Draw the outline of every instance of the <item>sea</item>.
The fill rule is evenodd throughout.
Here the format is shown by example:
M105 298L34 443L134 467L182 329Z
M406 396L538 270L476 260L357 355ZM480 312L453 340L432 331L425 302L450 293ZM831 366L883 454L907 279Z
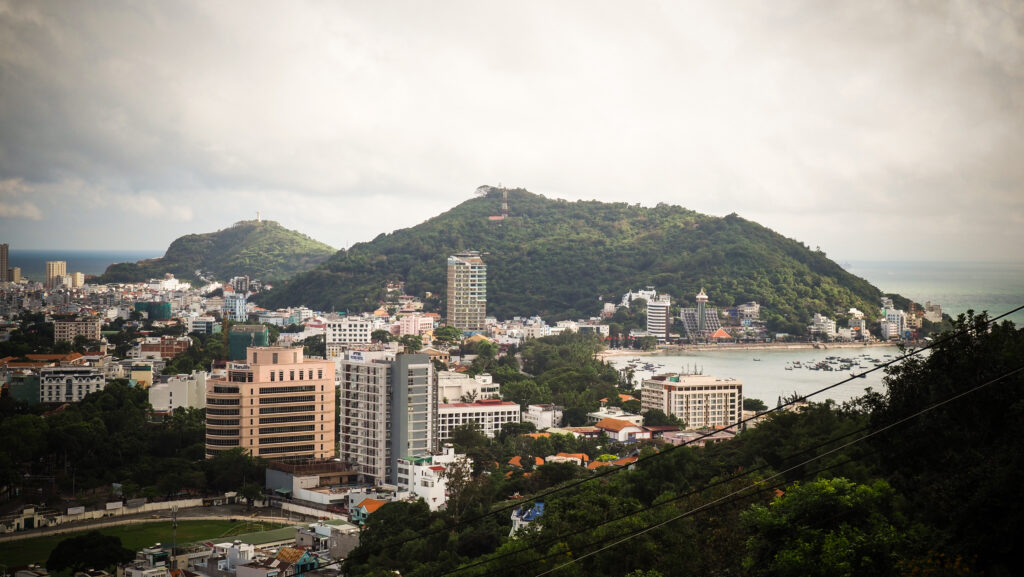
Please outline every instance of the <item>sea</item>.
M813 398L822 401L829 399L842 403L863 395L867 387L884 392L884 370L871 370L877 365L901 356L898 347L867 347L861 350L848 348L832 349L696 351L670 355L657 355L641 358L641 363L653 363L653 371L638 371L638 376L666 372L697 372L722 378L737 378L744 383L744 397L761 399L769 406L775 406L779 398L796 394L803 396L831 387ZM855 261L842 264L846 270L869 281L885 293L896 293L922 304L928 302L941 305L943 312L953 317L968 310L987 311L990 317L998 316L1024 304L1024 262L938 262L902 261ZM847 372L812 370L805 368L786 370L798 361L802 368L823 360L828 356L851 357L858 361L857 366ZM1019 327L1024 326L1024 310L1004 317ZM632 357L609 357L609 362L619 368L625 367ZM864 378L850 378L850 372L868 372ZM877 363L866 359L878 359Z
M11 246L9 250L10 267L20 267L22 276L35 281L45 281L45 263L49 261L66 261L68 273L80 272L86 275L102 275L108 266L115 263L130 262L163 256L164 250L118 250L112 251L60 250L47 250L21 249Z

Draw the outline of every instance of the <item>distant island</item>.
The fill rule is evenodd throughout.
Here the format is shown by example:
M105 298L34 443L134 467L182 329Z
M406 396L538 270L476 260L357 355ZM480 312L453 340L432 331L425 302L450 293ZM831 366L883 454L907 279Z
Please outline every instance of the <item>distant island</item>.
M105 273L91 281L100 284L122 282L140 282L169 273L181 279L198 280L197 270L208 279L226 280L238 276L247 276L268 282L286 279L296 274L308 271L327 260L335 252L334 248L296 231L285 228L275 221L261 220L239 221L229 228L210 233L185 235L173 241L163 257L139 261L134 263L120 263L109 266Z

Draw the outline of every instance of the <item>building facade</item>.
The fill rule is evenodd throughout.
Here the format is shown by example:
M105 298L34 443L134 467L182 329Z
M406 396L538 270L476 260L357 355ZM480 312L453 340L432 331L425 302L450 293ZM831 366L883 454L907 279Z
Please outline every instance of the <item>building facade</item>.
M668 294L662 294L655 298L651 299L647 301L647 331L658 339L659 343L663 343L667 340L669 329L671 328L670 311L671 299Z
M432 362L425 354L394 354L383 352L350 351L339 361L340 401L339 457L357 471L362 482L378 484L397 484L397 463L399 458L426 456L437 450L437 394Z
M309 459L327 459L334 456L335 440L335 367L334 362L304 358L302 347L249 347L244 363L228 363L225 377L206 380L206 454L209 458L225 450L241 447L254 456L274 460Z
M45 283L46 287L51 288L55 285L58 277L66 276L67 272L66 267L66 261L47 261L45 264Z
M47 367L40 370L39 378L40 388L40 402L47 403L66 403L79 402L89 393L103 390L106 382L101 371L92 367Z
M486 265L480 257L479 252L471 251L450 256L447 261L447 324L468 331L478 331L485 329L486 305Z
M367 345L371 343L372 332L376 329L373 317L363 316L331 316L326 320L325 339L328 357L340 356L346 350L354 345Z
M438 405L438 439L443 440L450 439L452 430L456 427L469 424L476 426L487 437L494 438L506 423L517 423L521 421L521 409L518 403L493 399L489 399L468 403L442 403Z
M551 404L543 404L539 405L528 405L527 412L522 415L523 422L528 422L534 424L537 430L541 430L554 427L560 427L562 420L563 407Z
M200 371L194 371L190 374L160 376L158 381L148 389L149 401L155 412L172 412L177 408L192 408L201 409L206 407L206 389L207 373Z
M669 415L673 415L684 421L688 429L714 427L723 427L736 424L741 420L743 399L742 382L736 379L721 379L707 375L685 375L672 373L661 375L642 381L641 405L644 411L658 409Z
M14 282L10 271L9 252L9 245L6 243L0 243L0 282Z
M74 341L75 337L79 336L83 336L91 341L100 339L101 335L101 321L98 319L91 319L87 320L63 321L58 320L54 322L54 338L55 342L66 341Z

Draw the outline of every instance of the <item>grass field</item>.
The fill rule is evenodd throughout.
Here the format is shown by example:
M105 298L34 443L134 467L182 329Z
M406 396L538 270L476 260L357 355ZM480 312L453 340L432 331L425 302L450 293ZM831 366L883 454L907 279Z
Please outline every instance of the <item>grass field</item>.
M198 541L213 540L229 536L278 528L283 525L269 523L233 522L229 520L204 520L200 521L178 521L177 540L178 544ZM87 529L80 532L0 543L0 563L11 567L35 563L44 564L53 548L62 540L85 533ZM119 537L126 548L138 550L156 543L170 544L173 539L173 531L171 521L136 525L127 525L103 528L99 531L104 534Z

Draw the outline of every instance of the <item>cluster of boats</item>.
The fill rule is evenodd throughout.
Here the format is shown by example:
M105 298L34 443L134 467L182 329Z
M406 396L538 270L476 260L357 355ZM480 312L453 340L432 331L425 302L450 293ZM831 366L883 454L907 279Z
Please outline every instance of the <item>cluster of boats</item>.
M865 353L853 358L833 356L829 356L820 361L812 360L804 362L797 360L786 364L784 370L802 369L828 371L850 371L854 369L867 369L879 366L884 363L889 361L892 355L886 354L883 359L871 357ZM849 374L856 377L865 378L864 373L852 372Z
M654 363L637 357L629 360L626 365L626 368L636 371L638 370L643 371L653 372L664 367L664 364Z

